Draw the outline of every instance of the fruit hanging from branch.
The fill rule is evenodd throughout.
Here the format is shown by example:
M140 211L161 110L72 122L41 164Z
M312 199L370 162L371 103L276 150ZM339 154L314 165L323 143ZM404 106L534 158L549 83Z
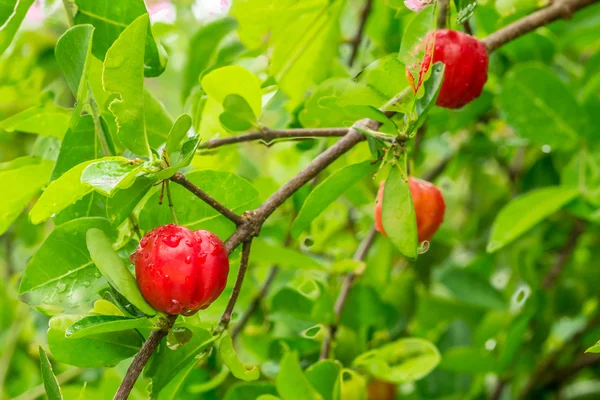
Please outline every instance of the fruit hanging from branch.
M444 78L440 92L436 102L438 106L451 109L458 109L479 97L487 80L487 76L489 59L485 44L472 36L459 31L441 29L429 33L425 40L425 54L423 59L418 65L406 68L407 77L416 94L426 74L432 64L436 62L442 62L445 66ZM417 83L410 70L416 67L418 71L418 79Z
M415 178L409 177L408 181L416 216L418 236L418 241L421 242L428 240L433 236L443 221L445 209L445 202L442 194L436 186L429 182ZM377 195L377 201L375 209L375 226L377 231L387 236L383 226L382 215L382 209L385 181L382 181Z
M174 315L180 314L191 315L201 309L205 309L220 296L226 284L229 270L228 254L222 241L210 231L199 230L194 232L184 227L171 224L153 229L142 238L136 251L131 255L131 260L135 265L137 282L144 298L156 309Z

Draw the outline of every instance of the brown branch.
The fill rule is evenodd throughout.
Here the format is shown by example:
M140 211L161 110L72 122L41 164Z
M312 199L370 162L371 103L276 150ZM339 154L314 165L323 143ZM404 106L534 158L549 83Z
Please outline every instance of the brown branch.
M531 14L491 34L483 40L488 52L492 52L499 47L515 39L540 27L560 19L568 19L577 11L588 6L599 2L600 0L562 0L555 1L547 7Z
M359 48L362 41L367 20L372 9L373 0L366 0L365 4L361 12L358 28L356 35L353 39L351 43L352 47L351 53L348 61L348 65L352 66L357 57Z
M272 266L259 292L253 299L243 316L241 317L239 322L231 328L230 336L234 339L240 334L254 312L258 308L260 304L266 296L275 278L279 271L279 268L276 266Z
M231 221L235 223L238 226L244 222L242 218L226 207L214 199L208 194L195 185L184 176L181 172L177 172L175 175L170 178L170 180L182 186L191 192L211 207Z
M129 367L124 378L119 387L117 392L114 397L114 400L123 400L127 399L134 385L147 362L169 330L173 325L178 316L176 315L169 315L167 318L167 325L162 329L153 331L145 342Z
M470 23L467 19L462 25L464 30L467 34L472 36L473 35L473 31Z
M437 19L437 29L445 29L447 25L447 21L449 12L449 7L448 0L438 0L438 5L439 9Z
M252 239L251 239L243 243L242 253L239 270L230 298L219 324L215 331L216 334L218 334L226 329L231 319L233 311L241 290L248 265Z
M576 248L577 242L580 237L585 231L585 224L578 220L572 229L569 234L569 240L560 252L556 261L548 271L543 281L542 288L548 291L553 286L562 271Z
M252 141L262 141L269 144L278 139L307 139L327 137L341 137L348 133L350 128L292 128L294 129L272 130L266 129L262 131L233 136L210 140L200 144L198 149L214 149L226 145Z
M349 295L350 290L354 281L357 276L356 272L350 272L345 277L339 294L334 306L334 310L336 321L337 322L328 326L328 331L322 344L320 355L321 360L328 358L331 350L331 345L337 331L337 326ZM369 250L374 242L377 232L373 226L360 244L356 252L353 257L353 260L358 261L364 261Z

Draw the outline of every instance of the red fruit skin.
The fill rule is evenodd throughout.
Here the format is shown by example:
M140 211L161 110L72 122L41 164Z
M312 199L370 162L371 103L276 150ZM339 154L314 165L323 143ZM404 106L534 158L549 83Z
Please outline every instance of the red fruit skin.
M428 33L425 42L426 51L419 72L419 80L416 87L409 66L406 70L408 79L416 93L422 82L425 75L432 64L436 62L441 62L445 64L444 80L436 104L441 107L452 109L460 108L479 97L487 80L489 57L484 43L469 35L458 31L442 29ZM433 55L431 49L431 42L434 42Z
M201 230L193 232L186 228L172 224L154 229L143 237L131 260L135 265L137 282L143 297L156 309L174 315L182 314L191 315L207 307L219 297L225 287L229 270L228 254L223 242L215 235L210 232Z
M436 186L429 182L414 178L409 176L409 187L414 205L417 223L418 241L421 242L431 239L443 221L445 210L445 202L442 194ZM387 237L382 220L382 205L385 181L381 181L377 196L377 201L375 209L375 229Z

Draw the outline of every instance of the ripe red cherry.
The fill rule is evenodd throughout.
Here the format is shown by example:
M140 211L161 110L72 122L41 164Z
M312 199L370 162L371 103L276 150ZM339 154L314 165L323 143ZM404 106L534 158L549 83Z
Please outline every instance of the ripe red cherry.
M143 296L155 309L174 315L180 314L191 315L202 309L206 308L219 297L226 285L229 268L228 254L223 242L215 235L208 231L200 230L193 232L184 227L171 224L153 229L143 237L131 260L135 265L137 282Z
M441 224L443 220L445 209L445 203L442 194L436 186L429 182L415 178L409 177L409 188L411 193L417 221L418 241L421 242L428 240L433 236ZM386 236L382 220L382 205L385 180L380 185L377 196L377 203L375 209L375 224L376 230Z
M487 78L488 64L489 60L487 51L484 43L469 35L458 31L443 29L429 33L425 39L426 49L424 58L421 63L417 86L408 66L406 70L408 79L416 94L431 64L441 62L445 64L444 79L436 104L441 107L453 109L458 109L480 96ZM435 43L432 55L431 46L433 41Z

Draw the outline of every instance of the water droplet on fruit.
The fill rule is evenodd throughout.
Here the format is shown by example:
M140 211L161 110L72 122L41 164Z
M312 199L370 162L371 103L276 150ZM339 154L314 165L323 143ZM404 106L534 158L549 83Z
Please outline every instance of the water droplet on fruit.
M146 236L142 238L140 242L140 247L143 248L148 244L148 237Z
M188 240L185 241L185 245L187 245L189 247L193 247L193 245L192 241Z
M149 254L148 253L144 253L144 258L147 259L149 258Z
M166 244L168 246L174 248L178 246L182 239L182 236L173 234L175 235L169 235L162 238L162 242Z
M192 260L192 257L190 256L186 256L185 261L186 264L190 264Z
M429 250L430 246L430 242L426 240L420 244L420 245L418 249L418 254L424 254Z
M129 258L131 264L135 264L137 257L137 252L135 252L131 254Z
M61 282L58 282L56 286L58 293L64 293L66 289L67 285L65 283Z

